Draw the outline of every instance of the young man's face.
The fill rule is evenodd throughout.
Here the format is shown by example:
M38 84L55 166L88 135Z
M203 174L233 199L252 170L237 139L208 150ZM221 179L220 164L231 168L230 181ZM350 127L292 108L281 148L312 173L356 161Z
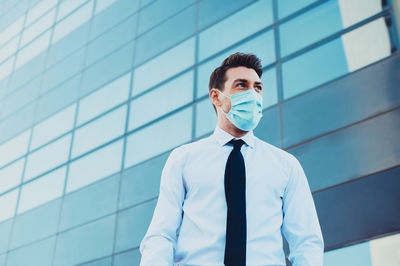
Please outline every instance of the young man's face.
M227 69L225 74L226 80L222 92L228 97L233 94L246 90L254 89L258 93L262 96L262 84L260 79L258 75L254 69L242 66ZM213 102L215 106L221 106L224 111L228 113L231 107L231 103L229 98L225 97L220 93L219 93L214 90L210 92L210 97Z

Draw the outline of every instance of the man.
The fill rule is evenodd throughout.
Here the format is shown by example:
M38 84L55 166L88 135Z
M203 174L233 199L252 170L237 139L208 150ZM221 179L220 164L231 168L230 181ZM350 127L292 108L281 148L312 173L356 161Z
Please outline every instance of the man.
M171 152L162 172L158 201L149 227L140 245L141 259L140 266L155 265L227 265L231 266L258 265L286 265L281 230L288 242L290 251L289 259L294 266L322 266L324 246L321 230L309 185L304 172L299 162L293 155L254 136L253 131L262 116L262 97L263 85L260 80L262 73L261 63L254 54L235 53L224 60L221 66L215 69L210 78L209 87L209 95L217 115L218 122L212 135L194 142L182 145Z

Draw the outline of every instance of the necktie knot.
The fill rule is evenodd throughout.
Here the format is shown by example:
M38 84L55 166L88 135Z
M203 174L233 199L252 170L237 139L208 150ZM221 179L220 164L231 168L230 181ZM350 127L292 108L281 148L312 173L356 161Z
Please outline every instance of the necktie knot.
M230 145L231 143L236 151L236 149L240 150L241 146L245 143L242 139L236 139L238 140L233 139L229 141Z

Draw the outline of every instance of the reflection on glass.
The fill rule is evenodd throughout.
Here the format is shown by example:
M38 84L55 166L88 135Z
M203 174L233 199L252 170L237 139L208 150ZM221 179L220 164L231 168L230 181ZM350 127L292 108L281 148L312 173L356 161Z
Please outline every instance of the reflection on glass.
M56 5L58 1L56 0L42 0L32 8L29 11L27 15L27 19L26 20L25 25L29 25L30 24L41 16L46 12L51 9Z
M131 104L129 120L129 128L130 130L138 127L181 106L190 102L193 97L193 70L167 83L132 101Z
M56 12L56 10L54 9L42 17L23 31L22 38L20 46L22 47L29 42L35 38L53 25Z
M14 216L16 205L18 194L19 189L15 189L10 192L1 196L0 197L0 208L1 212L0 213L0 222Z
M57 17L57 21L58 21L63 18L78 7L83 4L86 0L64 0L59 4Z
M30 129L9 140L1 144L0 145L0 167L1 167L10 162L25 154L27 151L31 131Z
M24 165L25 159L26 158L23 158L19 160L4 168L0 169L0 194L7 190L12 188L20 184L22 177L22 173Z

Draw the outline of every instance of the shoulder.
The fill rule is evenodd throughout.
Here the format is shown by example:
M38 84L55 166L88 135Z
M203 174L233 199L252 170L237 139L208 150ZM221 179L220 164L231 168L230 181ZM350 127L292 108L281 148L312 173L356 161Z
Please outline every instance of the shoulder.
M181 145L173 149L170 154L170 158L175 158L173 159L184 161L189 156L194 153L197 154L201 151L207 149L212 142L211 136L210 136L203 138L187 143Z

